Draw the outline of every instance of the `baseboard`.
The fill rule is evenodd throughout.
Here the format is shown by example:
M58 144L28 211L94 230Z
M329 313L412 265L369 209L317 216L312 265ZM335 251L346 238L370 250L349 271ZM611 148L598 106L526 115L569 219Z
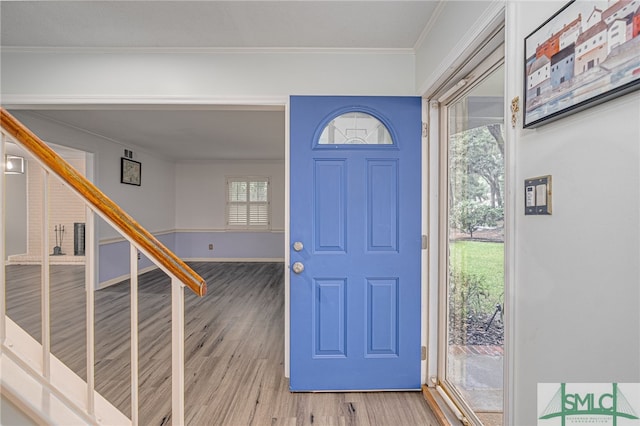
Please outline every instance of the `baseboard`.
M250 263L259 262L272 262L283 263L285 258L183 258L183 261L188 262L252 262Z
M188 262L241 262L252 263L267 262L284 263L284 258L184 258L183 261ZM126 274L101 282L97 287L97 291L120 283L123 281L130 279L130 274ZM139 275L158 269L158 266L154 265L139 270Z
M5 263L6 266L13 265L42 265L42 255L24 255L13 255L9 256ZM85 256L79 256L65 255L57 256L49 255L47 260L49 265L85 265Z

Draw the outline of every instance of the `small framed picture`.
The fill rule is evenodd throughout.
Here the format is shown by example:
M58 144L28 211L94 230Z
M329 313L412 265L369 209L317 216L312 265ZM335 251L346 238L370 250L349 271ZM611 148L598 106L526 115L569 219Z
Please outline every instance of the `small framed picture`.
M139 186L141 185L141 163L127 158L121 157L121 183Z

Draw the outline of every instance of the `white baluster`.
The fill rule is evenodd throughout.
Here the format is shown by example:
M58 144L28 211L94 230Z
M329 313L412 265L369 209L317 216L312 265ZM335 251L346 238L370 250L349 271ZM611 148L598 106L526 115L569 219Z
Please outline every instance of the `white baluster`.
M172 424L177 425L184 425L184 324L184 284L176 278L172 278L172 382Z
M138 371L138 284L138 251L134 245L130 243L130 280L131 288L130 292L131 298L130 302L131 338L131 421L133 426L138 425L138 416L139 404L138 387L139 389L138 380L139 376Z
M50 278L49 245L49 172L42 168L42 230L42 243L41 252L42 256L41 271L41 328L42 350L42 374L48 381L50 378L50 348L51 344L50 339Z
M6 299L5 268L4 264L5 254L5 240L6 236L5 227L5 186L6 178L4 173L5 167L5 146L6 136L2 133L0 143L0 159L2 159L2 167L0 167L0 172L2 175L0 185L0 229L2 236L2 240L0 243L0 258L3 263L2 268L0 268L0 345L4 344L6 337Z
M86 297L86 343L87 397L87 411L91 416L95 416L95 333L95 299L94 295L95 287L95 270L94 247L94 212L87 206L86 211L85 238L85 275Z
M41 269L41 328L42 350L42 375L47 383L51 380L50 357L51 346L50 337L50 268L48 248L49 248L49 172L43 168L42 171L42 227L41 231L42 235L42 243L41 252L42 256ZM51 408L51 393L45 388L42 389L42 407L46 414Z

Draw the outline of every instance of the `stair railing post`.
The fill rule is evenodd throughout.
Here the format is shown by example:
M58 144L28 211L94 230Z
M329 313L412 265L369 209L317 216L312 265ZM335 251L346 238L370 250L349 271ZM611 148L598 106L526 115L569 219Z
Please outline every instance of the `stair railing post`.
M41 328L42 350L42 374L48 381L50 378L50 351L51 347L50 336L50 268L48 248L49 248L49 172L42 167L42 226L41 230L42 236L42 242L41 253L42 257L41 268Z
M138 336L138 249L132 244L130 244L130 283L131 287L130 292L130 307L131 313L130 318L131 334L131 420L132 426L137 426L139 421L138 415L139 407L139 397L138 393L139 389L138 378L139 380L138 351L139 347Z
M42 375L46 381L50 383L51 379L50 356L51 347L50 324L50 266L48 249L49 245L49 172L43 168L41 169L42 181L42 201L41 210L42 214L41 229L41 243L42 241L41 254L42 258L41 265L41 321L42 365ZM43 388L42 393L42 404L43 408L47 413L51 408L51 395L47 388Z
M5 187L6 177L4 172L6 167L5 154L5 145L6 137L4 133L2 133L0 143L0 159L2 159L2 167L0 167L0 173L2 173L0 185L0 229L2 237L2 241L0 243L0 258L2 262L2 268L0 268L0 346L4 344L6 337L6 285L5 281L6 277L5 272L5 241L6 237L5 226Z
M95 416L95 330L95 273L94 232L95 216L93 210L86 206L85 213L86 217L85 238L85 264L86 320L86 348L87 392L87 411L91 416Z
M171 285L172 287L172 339L172 424L177 425L184 425L184 365L185 367L184 352L184 284L173 276Z

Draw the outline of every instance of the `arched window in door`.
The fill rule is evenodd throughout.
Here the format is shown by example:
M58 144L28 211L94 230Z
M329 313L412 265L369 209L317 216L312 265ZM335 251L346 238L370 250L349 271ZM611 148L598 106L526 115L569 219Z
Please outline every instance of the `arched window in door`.
M318 145L392 145L394 142L386 126L377 118L365 112L355 112L351 111L337 116L326 125L321 134L318 141Z

